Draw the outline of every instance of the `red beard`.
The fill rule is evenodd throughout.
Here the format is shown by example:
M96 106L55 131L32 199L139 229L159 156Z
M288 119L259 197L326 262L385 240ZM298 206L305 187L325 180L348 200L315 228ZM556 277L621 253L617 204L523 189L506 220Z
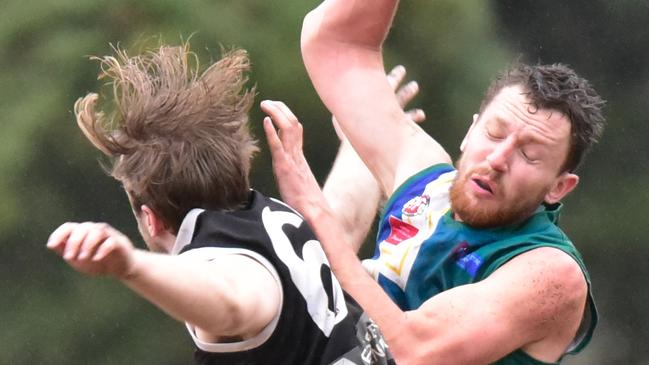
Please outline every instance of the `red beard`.
M542 192L536 196L526 196L519 199L511 199L507 200L501 185L498 191L502 201L498 204L481 205L469 197L466 192L466 186L470 177L475 174L493 177L493 182L498 182L498 176L492 170L483 168L463 173L459 169L450 190L450 197L451 207L456 219L474 228L490 228L508 225L521 222L529 217L542 202L546 192Z

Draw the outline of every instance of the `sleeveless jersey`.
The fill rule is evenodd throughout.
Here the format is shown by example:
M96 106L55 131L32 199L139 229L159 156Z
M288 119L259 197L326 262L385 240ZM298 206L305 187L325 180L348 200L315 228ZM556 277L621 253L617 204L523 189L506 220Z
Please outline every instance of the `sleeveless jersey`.
M588 304L579 331L567 353L575 353L581 350L589 341L597 321L597 314L590 290L590 279L582 258L570 241L557 225L561 205L542 206L526 221L517 225L487 229L476 229L454 220L450 209L449 190L456 173L452 166L445 164L432 166L413 176L398 188L387 203L380 221L375 255L372 259L364 260L363 265L398 305L404 310L417 309L424 302L439 293L454 287L480 281L517 255L539 247L554 247L570 255L580 266L589 287ZM519 350L495 363L501 365L515 364L532 365L548 364L536 360Z
M331 271L323 250L308 226L299 215L282 202L266 197L252 190L249 205L244 209L233 211L209 211L193 208L182 221L172 253L208 260L218 255L245 255L259 262L272 274L281 288L282 296L281 309L272 322L256 337L237 342L217 343L206 343L197 338L192 326L186 325L196 345L195 359L197 364L255 365L259 364L308 365L332 364L341 365L394 364L378 329L362 312L353 300L345 295ZM265 300L261 292L258 300Z

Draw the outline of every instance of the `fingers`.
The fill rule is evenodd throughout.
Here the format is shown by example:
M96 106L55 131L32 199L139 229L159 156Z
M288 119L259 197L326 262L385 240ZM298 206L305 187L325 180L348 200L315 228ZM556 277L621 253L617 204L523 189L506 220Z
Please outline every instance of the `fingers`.
M56 252L57 254L62 255L64 250L66 241L73 230L77 223L65 223L58 227L49 237L47 242L46 247Z
M72 226L69 234L65 242L63 250L63 258L66 260L70 260L74 259L78 256L79 250L81 245L85 239L90 227L92 223L86 222L87 223L75 224Z
M98 223L90 227L84 239L81 243L79 247L79 252L77 257L79 260L83 260L91 258L95 255L95 252L99 246L104 244L104 243L111 233L107 224Z
M293 113L283 102L277 101L270 101L266 100L261 103L261 107L263 111L270 115L271 121L279 130L278 135L284 150L288 151L294 155L300 153L302 149L303 132L302 127L297 118ZM267 121L263 123L266 125Z
M392 86L393 90L396 90L403 80L406 74L406 70L404 66L400 65L396 65L387 75L387 78L390 85Z
M285 119L290 125L294 125L299 124L298 118L294 115L294 113L290 110L286 104L280 101L273 101L272 104L281 112Z
M269 117L265 117L263 121L263 126L266 136L271 154L273 172L277 178L282 175L286 175L293 165L290 155L285 151L284 145L277 132L273 123L274 121ZM280 185L280 191L281 189L281 183Z
M289 108L282 102L278 101L263 100L260 105L262 110L268 114L279 129L287 129L292 126L299 124L299 122L297 118Z
M110 253L114 251L118 248L117 239L112 236L108 236L103 242L97 249L95 254L92 257L92 261L100 261L106 258Z
M396 92L396 96L399 103L401 107L405 107L419 92L419 87L417 81L411 81L399 88Z
M265 132L271 155L274 160L284 153L284 149L281 141L270 117L265 117L263 121L263 127Z
M121 278L131 270L133 263L133 246L130 240L119 231L104 223L84 222L86 223L65 223L55 230L50 236L47 243L47 247L53 250L63 257L67 263L77 271L87 274L106 274Z
M85 222L83 223L65 223L55 230L50 236L46 246L59 254L67 261L76 260L85 260L93 257L97 248L105 242L108 237L114 234L112 228L108 225L103 223Z
M403 109L419 92L419 84L415 81L411 81L400 87L399 86L404 80L406 73L406 69L401 65L397 65L387 75L388 81L395 91L395 94L399 104ZM414 121L419 123L425 120L425 115L422 109L414 109L405 113Z
M419 123L423 122L426 118L426 116L423 110L419 109L413 109L408 111L407 110L406 114L410 119L417 123Z

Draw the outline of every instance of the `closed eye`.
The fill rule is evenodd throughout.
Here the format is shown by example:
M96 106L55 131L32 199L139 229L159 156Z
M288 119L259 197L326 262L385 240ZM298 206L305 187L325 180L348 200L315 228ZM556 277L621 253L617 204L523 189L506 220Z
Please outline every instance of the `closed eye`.
M538 159L530 156L530 154L523 149L520 149L521 154L526 161L533 164L534 163L538 162Z
M486 128L486 134L489 139L496 140L501 140L505 138L503 134L499 132L491 130L490 128Z

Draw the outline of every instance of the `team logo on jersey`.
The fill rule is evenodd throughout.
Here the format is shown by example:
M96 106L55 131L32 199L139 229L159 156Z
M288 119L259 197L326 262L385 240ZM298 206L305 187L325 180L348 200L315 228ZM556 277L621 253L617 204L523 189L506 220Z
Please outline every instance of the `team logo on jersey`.
M393 216L389 217L390 232L389 236L385 240L385 242L396 245L407 239L414 237L419 231L419 229Z
M425 195L418 196L412 199L405 204L402 210L402 213L404 216L411 217L423 214L430 204L430 196L423 194Z
M472 278L475 277L478 271L482 265L484 260L477 253L469 251L469 243L463 240L454 250L452 256L457 266L469 274Z

